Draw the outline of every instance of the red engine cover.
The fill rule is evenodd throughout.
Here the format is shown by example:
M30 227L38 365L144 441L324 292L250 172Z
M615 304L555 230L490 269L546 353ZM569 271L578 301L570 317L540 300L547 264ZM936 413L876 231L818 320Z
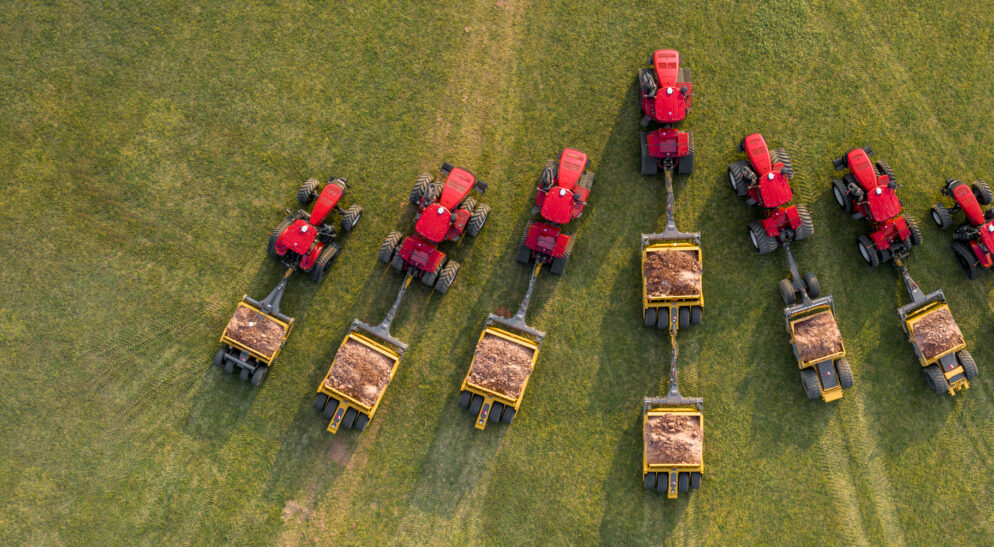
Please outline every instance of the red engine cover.
M677 158L685 156L689 154L689 133L671 128L663 128L648 133L647 138L648 153L650 157L659 158Z
M574 193L566 188L554 187L547 193L541 208L541 215L548 220L560 224L564 224L569 222L572 218L574 206Z
M893 218L901 213L902 206L893 189L886 186L879 186L867 193L868 210L870 214L870 218L875 221L884 221ZM886 175L882 177L886 180Z
M279 247L289 250L301 255L307 254L311 248L317 235L317 229L303 220L298 219L289 226L279 237L277 241L277 252L279 252Z
M558 174L556 184L571 191L581 176L587 164L588 157L585 153L569 148L565 148L562 153L559 161Z
M761 134L756 133L746 136L744 140L744 149L750 162L757 174L761 177L773 169L773 167L767 144Z
M476 182L473 174L461 168L454 167L447 177L439 202L446 208L453 211L465 198Z
M668 86L675 86L677 83L679 64L679 54L676 50L668 49L655 51L653 55L653 66L659 87L664 88Z
M433 204L428 207L420 214L415 227L416 232L426 239L432 242L437 243L441 242L447 235L452 222L451 218L452 212L443 205Z
M864 149L857 148L850 151L847 155L847 163L852 173L864 190L868 193L880 185L887 186L890 181L886 175L877 176L876 171Z
M325 186L315 204L309 219L310 223L315 226L322 224L329 213L337 204L344 192L344 188L333 182Z
M971 189L968 185L959 182L953 189L953 197L963 210L967 220L972 226L979 226L987 222L984 218L982 209Z

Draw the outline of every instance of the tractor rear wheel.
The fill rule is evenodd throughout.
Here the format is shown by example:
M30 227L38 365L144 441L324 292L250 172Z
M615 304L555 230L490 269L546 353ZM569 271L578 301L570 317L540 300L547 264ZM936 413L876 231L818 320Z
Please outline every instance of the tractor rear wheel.
M307 205L316 198L318 194L317 189L320 183L316 178L308 178L303 184L301 188L299 189L297 197L299 203L305 206Z
M467 225L467 233L472 237L476 237L485 224L491 210L490 206L486 204L482 204L473 209Z
M531 251L524 242L522 242L519 247L516 258L517 262L522 264L526 264L530 261L531 257ZM523 235L523 240L526 238Z
M909 239L912 246L916 246L920 245L922 241L922 237L920 229L914 219L906 216L905 219L908 226L910 232Z
M357 204L352 204L345 212L341 221L341 226L344 232L350 232L354 229L362 215L363 211L362 207Z
M268 366L264 365L259 365L254 372L251 377L251 383L254 387L260 385L267 375L268 373Z
M468 196L460 203L459 208L464 210L471 214L472 214L478 203L476 199Z
M422 273L420 279L422 283L426 286L433 287L438 279L440 273L444 264L439 266L439 268L432 272L426 272Z
M563 274L570 256L574 243L574 237L570 236L563 257L554 258L550 270L553 275L561 275Z
M655 327L657 320L657 308L650 308L645 310L644 314L644 318L645 326L650 327Z
M341 246L333 241L325 246L314 265L312 267L309 274L312 281L319 283L323 280L335 259L336 259Z
M433 179L431 175L427 173L422 173L415 182L409 196L409 201L411 205L418 206L426 193L428 192Z
M889 178L891 182L896 183L895 177L891 168L887 162L883 160L878 160L875 165L878 173L885 175Z
M594 181L594 173L588 171L584 171L579 180L577 185L587 190L588 192L588 197Z
M458 400L458 404L461 408L466 409L468 408L473 394L468 391L464 390L460 392L460 396Z
M250 370L247 368L241 368L239 375L239 379L242 381L248 381L250 377Z
M933 392L937 395L941 395L947 391L946 382L945 378L941 370L937 364L933 364L922 368L926 383Z
M435 284L435 290L441 294L445 294L457 276L460 266L458 262L450 260L441 271Z
M470 403L469 412L474 415L478 415L482 406L484 400L482 396L474 394Z
M681 493L687 493L690 488L690 474L687 472L680 472L678 475L678 491Z
M678 74L677 81L681 83L688 83L692 84L691 77L691 69L688 67L682 67L678 69Z
M848 199L848 189L841 179L832 179L832 186L833 196L838 206L849 214L851 211L851 204Z
M810 298L818 298L820 295L820 285L817 276L812 272L808 272L803 275L803 280L805 284L806 291Z
M644 132L640 133L641 145L641 174L644 176L655 176L658 172L658 160L649 154L647 140L647 133Z
M498 402L494 402L491 407L488 418L491 423L499 423L501 418L502 413L504 410L504 405Z
M340 403L339 403L338 399L333 398L329 398L326 404L322 413L323 418L332 419L334 416Z
M702 315L702 306L692 306L690 312L691 312L690 321L691 325L696 325L701 323Z
M943 203L937 203L933 205L931 212L931 216L933 220L940 229L948 229L952 224L952 217L948 208Z
M512 407L507 406L509 407L505 407L502 417L502 422L506 424L511 424L516 414L516 410Z
M811 367L800 370L802 385L805 393L808 399L817 399L821 394L820 381L818 377L818 373L812 367Z
M791 280L787 279L782 279L779 284L780 295L786 306L791 306L795 304L796 300L795 291Z
M968 380L976 377L979 373L979 371L976 363L969 351L964 349L956 353L957 358L964 370L964 375Z
M857 237L857 243L858 249L865 262L871 267L877 267L880 262L880 255L878 250L873 242L868 236L862 234Z
M761 222L754 221L749 224L749 231L750 239L755 249L761 254L767 254L777 249L778 243L776 239L768 235Z
M399 254L395 254L391 260L391 268L398 272L402 272L405 268L405 262L403 258Z
M322 411L324 407L328 400L327 394L323 393L317 393L314 401L313 406L315 410Z
M267 251L271 256L279 258L279 256L276 252L276 244L279 237L292 223L292 220L288 218L278 225L272 232L268 242Z
M837 369L837 375L841 388L845 390L850 388L853 386L854 382L853 374L850 365L846 359L843 357L837 360L835 364Z
M349 408L345 413L341 423L342 427L344 427L348 429L353 427L358 414L358 411L354 408Z
M794 239L799 241L806 239L814 234L813 222L811 216L806 207L802 204L798 204L796 207L800 220L800 224L795 231Z
M689 307L680 307L678 310L678 320L679 328L684 329L688 328L690 325L690 311Z
M739 160L728 165L729 174L729 178L733 189L738 197L745 197L747 194L749 185L745 177L745 173L749 168L748 160Z
M381 245L378 255L378 259L381 263L388 264L390 263L396 249L402 238L402 234L397 231L391 231L386 237Z
M694 163L695 148L693 136L693 132L688 130L688 139L689 149L688 154L678 159L677 168L677 173L683 175L688 175L693 173Z
M644 487L651 490L655 488L656 484L656 472L649 472L644 475Z
M994 193L988 184L982 180L978 180L971 185L972 190L979 203L982 205L989 205L994 199Z
M227 352L227 347L222 346L215 355L213 361L213 366L220 368L224 365L224 358Z
M368 423L370 419L368 415L362 412L359 412L355 420L353 427L356 431L363 431Z

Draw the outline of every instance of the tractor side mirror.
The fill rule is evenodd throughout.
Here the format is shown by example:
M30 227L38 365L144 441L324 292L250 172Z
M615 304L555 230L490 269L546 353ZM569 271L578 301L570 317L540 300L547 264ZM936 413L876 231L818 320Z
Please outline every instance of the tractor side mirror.
M474 186L481 194L486 192L488 185L487 183L479 179L477 179Z

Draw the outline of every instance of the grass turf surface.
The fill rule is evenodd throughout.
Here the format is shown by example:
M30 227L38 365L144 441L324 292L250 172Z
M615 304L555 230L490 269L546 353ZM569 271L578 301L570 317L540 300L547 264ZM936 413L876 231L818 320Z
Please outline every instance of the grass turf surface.
M948 249L950 234L939 232L925 216L945 177L991 177L994 17L986 3L720 2L605 7L595 2L437 4L430 7L379 1L325 6L301 2L231 7L187 3L94 7L84 4L5 4L0 59L0 221L1 344L5 349L0 436L0 538L4 543L271 542L733 543L984 543L994 531L992 465L994 446L989 275L971 283L959 272ZM681 335L681 389L706 400L705 478L701 490L674 502L641 489L640 400L665 391L669 349L663 335L640 327L638 234L663 227L663 182L639 176L635 71L656 47L677 47L694 73L695 107L682 127L696 133L697 172L676 181L678 225L704 233L705 323ZM415 285L396 318L394 334L412 346L366 432L328 435L309 403L351 319L380 320L400 282L373 258L388 230L412 228L405 194L419 171L434 171L443 159L468 167L490 182L491 219L479 238L451 247L464 269L445 298ZM512 260L544 159L566 144L590 153L598 177L567 275L540 279L529 322L549 333L516 424L478 432L455 401L486 314L497 306L516 308L529 274ZM830 405L804 400L784 331L776 284L787 268L782 254L759 258L749 246L744 227L758 212L734 199L724 172L741 135L761 130L773 146L787 145L798 173L795 194L813 213L817 235L797 246L797 259L833 295L857 384L840 402ZM925 241L911 260L912 273L925 290L943 287L982 373L969 390L951 399L929 393L893 309L907 300L896 271L864 267L853 241L867 227L843 216L830 196L831 158L866 142L895 168L907 212L921 222ZM349 176L366 214L325 283L317 288L302 276L292 279L283 305L298 325L264 386L255 389L208 366L221 331L242 293L262 297L279 278L279 266L264 253L265 239L305 177Z

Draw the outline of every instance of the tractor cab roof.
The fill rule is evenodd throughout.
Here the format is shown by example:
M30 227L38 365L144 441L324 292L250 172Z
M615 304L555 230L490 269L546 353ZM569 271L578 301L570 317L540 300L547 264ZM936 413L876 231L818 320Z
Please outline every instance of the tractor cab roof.
M426 239L432 242L437 243L441 242L446 236L452 223L453 213L443 205L437 203L431 205L422 212L418 218L415 228L416 232Z
M299 219L294 222L279 235L279 242L297 254L304 255L308 253L317 235L317 229L313 226L304 220Z
M442 206L451 211L455 209L466 197L476 183L476 177L470 172L458 167L453 167L448 175L441 194L439 201Z

